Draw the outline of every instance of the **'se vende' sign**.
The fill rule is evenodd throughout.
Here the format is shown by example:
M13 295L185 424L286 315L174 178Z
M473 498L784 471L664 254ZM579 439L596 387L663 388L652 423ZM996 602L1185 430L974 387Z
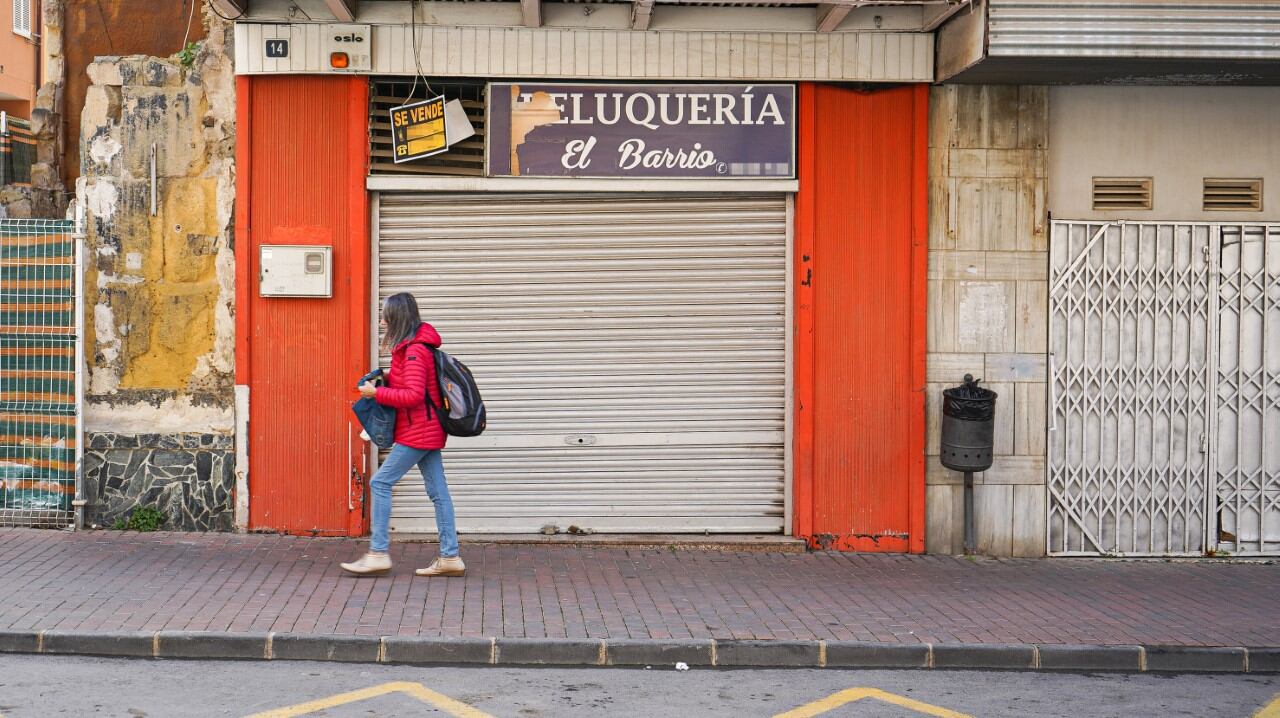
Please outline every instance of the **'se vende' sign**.
M488 170L489 176L697 178L790 178L794 176L794 86L786 85L600 85L513 83L489 84Z
M443 95L422 101L391 108L390 116L393 133L393 161L399 163L433 155L446 151L448 147L445 114L446 101Z

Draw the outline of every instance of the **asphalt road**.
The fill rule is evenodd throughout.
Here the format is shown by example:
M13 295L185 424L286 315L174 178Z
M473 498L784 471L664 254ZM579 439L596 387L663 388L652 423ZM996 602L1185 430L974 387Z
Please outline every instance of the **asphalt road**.
M56 716L113 716L143 718L223 716L273 718L301 715L335 718L450 716L457 718L565 718L610 716L661 717L682 716L872 718L1015 716L1060 716L1068 718L1160 716L1250 717L1280 698L1280 675L1138 675L957 671L745 670L705 669L680 672L667 665L644 669L575 669L434 668L301 662L173 661L18 655L0 655L0 717L13 718ZM1260 715L1280 717L1280 701Z

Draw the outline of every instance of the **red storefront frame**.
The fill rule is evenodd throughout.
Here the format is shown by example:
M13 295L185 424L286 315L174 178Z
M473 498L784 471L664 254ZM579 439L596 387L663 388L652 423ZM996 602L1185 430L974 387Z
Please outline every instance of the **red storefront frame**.
M924 550L924 400L927 239L927 85L865 91L801 82L798 97L799 190L795 204L795 412L792 531L818 549L919 552ZM362 487L365 443L348 436L352 378L363 373L370 336L370 251L368 195L364 185L368 159L367 77L238 77L237 224L237 383L250 385L250 528L320 535L362 535L366 529ZM261 243L313 243L334 245L335 296L327 300L264 300L255 293L256 254ZM298 338L325 336L324 351L308 351Z

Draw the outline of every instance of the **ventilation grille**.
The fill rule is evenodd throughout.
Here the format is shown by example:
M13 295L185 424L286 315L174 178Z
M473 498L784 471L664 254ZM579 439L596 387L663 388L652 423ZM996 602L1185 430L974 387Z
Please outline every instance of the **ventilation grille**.
M1152 210L1152 181L1151 177L1141 178L1126 178L1094 177L1092 191L1093 210Z
M447 82L431 81L429 94L424 82L420 80L415 84L413 78L376 78L371 83L370 112L370 173L376 175L484 176L485 83L459 81ZM470 138L451 146L447 152L413 161L396 164L393 159L392 134L389 113L390 108L426 98L432 96L444 95L447 100L460 99L476 134Z
M1262 210L1262 179L1205 178L1203 189L1203 210L1208 211L1234 211L1257 212Z

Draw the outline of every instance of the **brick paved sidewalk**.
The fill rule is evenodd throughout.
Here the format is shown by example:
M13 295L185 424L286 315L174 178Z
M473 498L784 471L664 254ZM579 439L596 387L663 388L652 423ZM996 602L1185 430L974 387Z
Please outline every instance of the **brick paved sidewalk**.
M641 550L564 546L463 546L469 572L465 579L415 579L412 568L429 564L434 544L393 544L393 576L361 579L345 576L336 565L361 553L364 541L255 535L64 532L0 529L0 630L155 631L170 630L466 637L842 640L917 643L1149 644L1231 646L1280 646L1280 565L1255 563L1065 560L1002 560L892 555L744 553L685 550Z

